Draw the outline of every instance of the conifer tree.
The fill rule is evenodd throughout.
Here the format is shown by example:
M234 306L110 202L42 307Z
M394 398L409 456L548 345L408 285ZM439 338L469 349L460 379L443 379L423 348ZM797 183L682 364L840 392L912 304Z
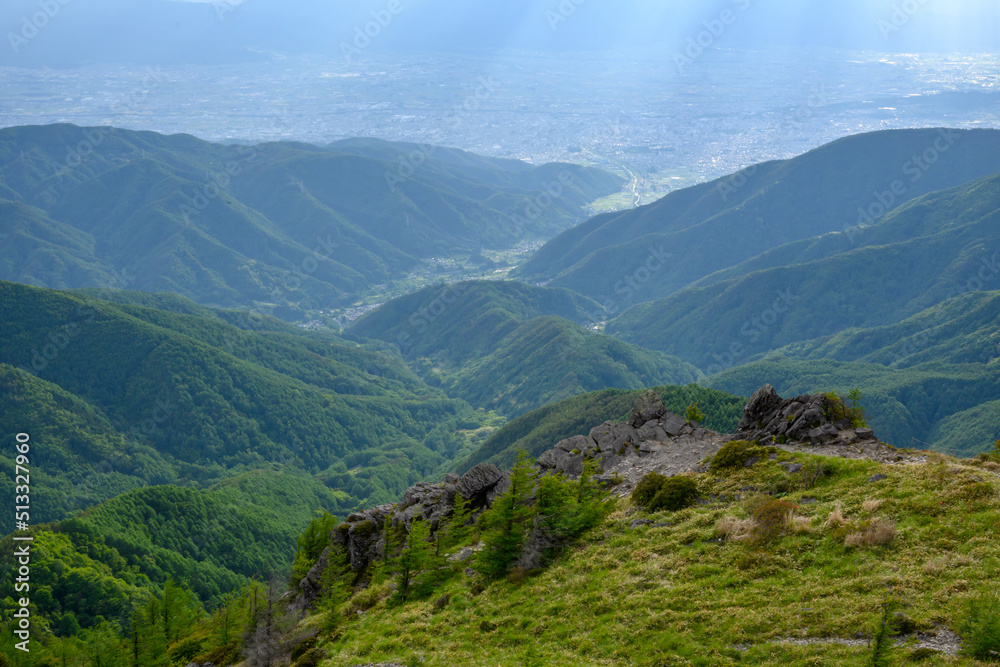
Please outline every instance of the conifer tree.
M534 507L528 505L527 501L533 490L536 473L531 461L522 450L518 455L517 461L510 474L510 485L507 490L480 519L479 523L484 547L476 559L475 569L490 578L497 578L505 575L511 566L520 555L528 530L535 513Z

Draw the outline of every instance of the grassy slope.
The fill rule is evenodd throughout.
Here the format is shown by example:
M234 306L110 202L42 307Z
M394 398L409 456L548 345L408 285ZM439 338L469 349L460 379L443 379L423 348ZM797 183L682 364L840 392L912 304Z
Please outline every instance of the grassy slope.
M794 645L782 639L852 638L875 628L881 604L889 593L923 632L939 627L957 629L972 595L991 588L1000 547L996 541L997 481L994 471L940 460L918 465L884 466L870 461L826 460L835 473L809 490L774 461L731 475L703 474L696 478L702 493L726 498L674 514L632 514L627 501L600 527L549 568L520 582L500 581L475 596L464 579L440 592L452 595L444 610L435 610L430 599L393 609L380 602L363 616L349 619L337 638L320 640L335 664L421 661L424 665L707 665L864 665L870 652L866 647L832 644ZM716 540L716 524L722 517L747 517L746 503L732 500L747 485L765 489L781 478L789 479L795 515L806 518L808 530L759 544ZM877 518L895 522L897 536L888 546L848 548L844 537ZM922 663L930 665L976 665L975 660L936 657ZM634 518L669 522L667 527L629 529ZM847 519L843 525L826 523L837 507ZM889 478L875 485L866 480L878 472ZM808 461L810 456L784 454L781 459ZM882 501L876 509L863 509L864 501ZM897 649L894 665L904 659L908 650Z

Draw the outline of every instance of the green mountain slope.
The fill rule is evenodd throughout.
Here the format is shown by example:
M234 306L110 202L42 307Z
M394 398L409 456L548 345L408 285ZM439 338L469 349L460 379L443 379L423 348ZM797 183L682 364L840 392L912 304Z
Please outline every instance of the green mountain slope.
M364 140L327 148L295 143L271 143L252 147L212 144L184 135L169 136L116 129L53 125L0 129L0 176L5 184L0 196L0 234L7 235L0 247L0 279L61 288L108 286L178 293L205 304L268 308L283 316L294 316L303 310L352 303L358 290L405 276L418 262L429 257L513 246L525 239L548 238L579 220L583 204L621 188L620 178L597 170L570 165L531 166L507 160L494 160L445 149L430 149L416 169L400 172L399 159L412 153L413 146ZM544 192L543 207L533 209Z
M398 360L353 346L331 336L273 331L245 331L222 321L109 302L81 295L0 282L0 356L5 406L2 416L5 433L46 431L51 454L38 479L51 490L47 520L137 485L172 483L206 485L247 470L273 466L325 481L332 488L343 492L338 508L349 509L370 499L393 500L412 482L446 464L463 445L455 434L460 428L477 428L481 418L467 405L426 386ZM100 475L91 488L78 488L90 473ZM10 532L12 518L0 521L0 532ZM0 484L6 491L13 480L4 479Z
M832 335L850 328L867 328L892 325L968 290L996 289L1000 281L1000 174L950 190L931 194L900 207L864 234L866 245L808 262L761 270L705 286L692 287L650 304L640 304L608 325L607 330L631 342L679 356L711 372L721 370L759 354L791 343Z
M206 490L172 486L156 486L128 492L66 520L32 528L32 598L36 614L55 621L68 612L85 629L99 622L98 616L127 628L133 610L161 590L168 577L195 592L208 607L218 606L224 595L258 577L287 570L291 566L296 536L307 526L315 511L336 504L335 493L318 482L282 473L258 471L225 481ZM0 541L5 553L0 560L0 600L13 595L14 544L9 536Z
M664 297L702 278L789 243L855 227L863 219L858 209L871 210L876 221L883 213L924 194L957 186L1000 170L1000 131L898 130L847 137L790 160L762 164L726 178L672 193L659 201L632 211L602 215L563 233L545 245L516 275L528 281L550 281L550 285L571 288L610 306L610 316L633 304Z
M426 380L474 406L514 416L548 403L586 392L610 388L635 389L664 383L685 384L698 380L698 370L677 359L586 330L579 324L589 321L598 304L569 291L534 287L512 282L472 282L428 289L394 300L360 319L346 331L350 336L380 340L395 345Z

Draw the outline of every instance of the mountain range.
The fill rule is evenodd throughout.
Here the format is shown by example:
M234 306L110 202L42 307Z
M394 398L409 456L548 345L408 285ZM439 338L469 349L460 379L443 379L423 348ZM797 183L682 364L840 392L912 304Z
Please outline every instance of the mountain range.
M247 146L213 144L185 135L170 136L111 128L52 125L0 129L0 267L0 279L54 288L112 287L177 293L204 304L252 309L296 320L309 310L353 304L361 291L405 277L424 260L512 247L526 240L547 238L583 218L583 205L620 189L622 180L604 171L572 165L531 166L517 161L485 158L452 149L358 139L323 147L286 142Z

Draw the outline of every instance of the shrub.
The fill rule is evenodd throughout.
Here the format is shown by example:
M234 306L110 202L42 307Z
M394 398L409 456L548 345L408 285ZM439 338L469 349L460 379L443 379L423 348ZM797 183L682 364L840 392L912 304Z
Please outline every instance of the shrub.
M644 507L650 511L658 511L662 510L675 511L688 507L698 495L697 485L692 478L680 476L670 478L654 472L646 475L638 484L632 495L633 502L639 506Z
M655 472L651 472L642 478L631 495L633 502L638 506L643 507L647 507L662 487L664 482L669 478Z
M729 469L742 468L748 460L755 456L759 456L763 454L763 449L747 441L741 440L736 440L728 443L719 450L712 459L710 463L710 469L714 472Z
M698 495L698 490L695 481L688 477L679 476L668 478L649 505L649 511L677 511L690 506Z
M314 647L309 649L305 652L293 663L293 667L317 667L324 660L328 657L327 651L320 648Z
M685 418L687 421L700 423L705 420L706 416L704 414L699 408L697 403L688 406L685 413Z
M763 497L752 500L749 504L751 515L757 525L754 531L754 537L761 542L766 542L774 539L782 534L788 525L788 516L793 514L795 507L792 503L783 500Z
M1000 606L996 597L988 594L983 594L970 601L968 611L959 628L959 633L962 639L963 652L974 659L996 661L1000 652Z

